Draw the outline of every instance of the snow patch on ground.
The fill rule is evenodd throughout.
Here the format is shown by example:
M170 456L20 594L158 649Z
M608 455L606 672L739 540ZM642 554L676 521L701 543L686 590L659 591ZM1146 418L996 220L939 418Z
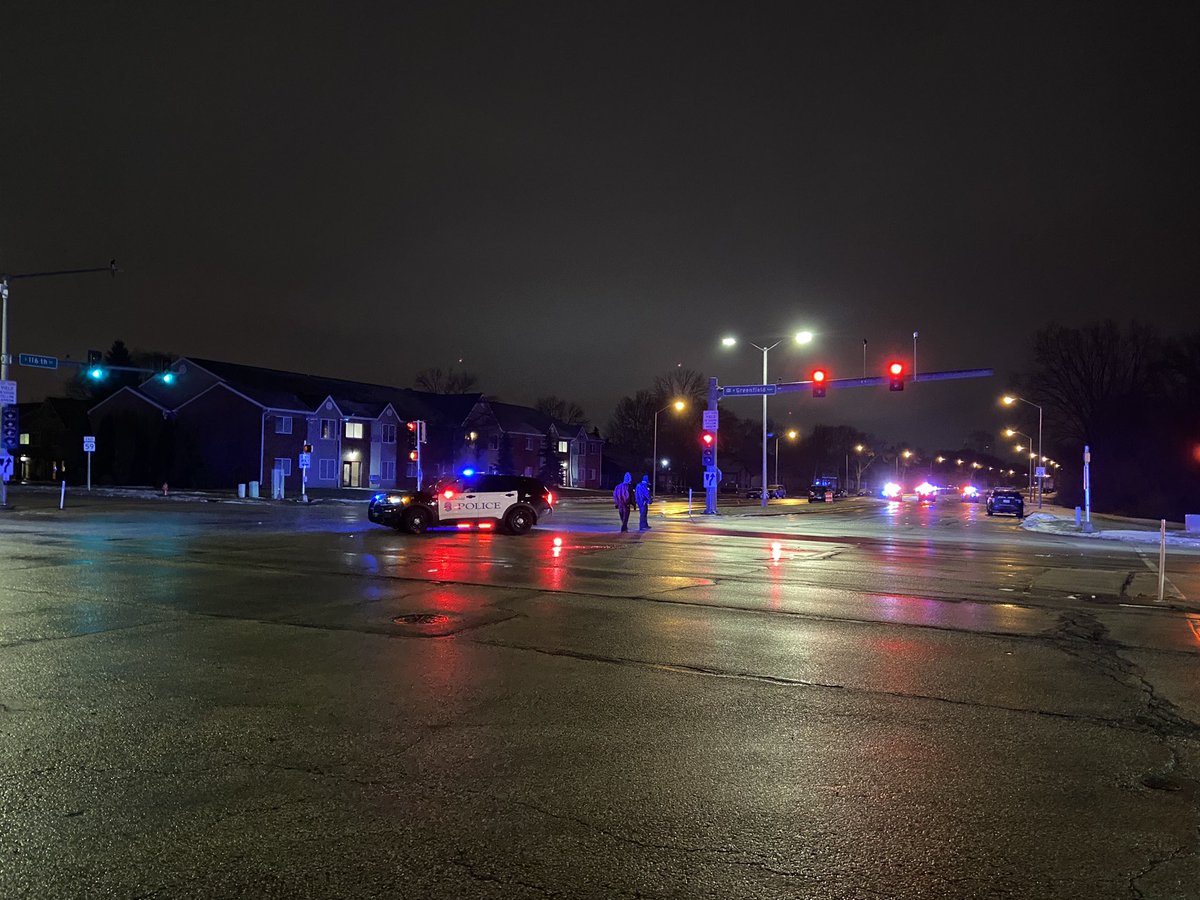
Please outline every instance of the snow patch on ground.
M1156 530L1112 529L1098 529L1090 533L1083 532L1077 527L1073 518L1062 518L1046 513L1032 513L1024 519L1020 527L1026 530L1043 533L1062 534L1091 539L1157 545L1160 540L1160 533ZM1200 549L1200 534L1189 534L1168 530L1165 541L1168 546Z

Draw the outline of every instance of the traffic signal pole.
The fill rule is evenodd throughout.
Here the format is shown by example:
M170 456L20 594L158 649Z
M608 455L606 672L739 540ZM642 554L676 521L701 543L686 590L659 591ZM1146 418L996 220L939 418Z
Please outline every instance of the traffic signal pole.
M78 269L12 274L0 274L0 328L0 381L7 380L10 359L8 337L8 316L9 282L16 279L102 272L106 271L115 277L117 271L116 260L112 258L108 266ZM7 507L7 483L0 479L0 508ZM0 414L4 405L0 404Z

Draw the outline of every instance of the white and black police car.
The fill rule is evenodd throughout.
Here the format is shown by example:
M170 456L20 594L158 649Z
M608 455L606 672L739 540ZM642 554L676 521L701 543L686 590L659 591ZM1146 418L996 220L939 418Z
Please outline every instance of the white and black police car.
M513 534L525 534L544 516L552 512L555 496L540 480L531 477L472 473L468 470L461 477L444 480L427 489L414 491L394 491L376 494L369 503L368 521L418 535L429 528L448 527L486 530L501 529Z

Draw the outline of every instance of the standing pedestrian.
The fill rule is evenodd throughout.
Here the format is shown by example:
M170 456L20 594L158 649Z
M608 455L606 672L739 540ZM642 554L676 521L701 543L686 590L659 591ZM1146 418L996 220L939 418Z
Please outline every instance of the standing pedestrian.
M639 510L640 516L639 530L651 530L647 518L648 508L651 502L651 493L648 475L644 475L642 479L636 486L635 495L636 502Z
M627 472L624 476L623 481L616 486L613 493L613 499L621 521L620 532L627 532L631 505L634 501L634 497L631 473Z

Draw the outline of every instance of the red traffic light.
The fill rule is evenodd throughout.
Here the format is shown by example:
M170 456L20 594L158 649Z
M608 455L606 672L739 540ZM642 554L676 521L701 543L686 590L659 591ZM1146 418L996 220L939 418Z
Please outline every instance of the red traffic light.
M889 390L894 391L903 391L904 387L904 366L902 362L894 361L888 365L889 383Z
M701 433L701 442L703 446L708 447L713 445L715 441L715 434L706 431Z
M825 396L826 389L825 385L827 378L827 372L823 369L816 369L811 372L812 392L813 397L819 398Z
M898 376L903 374L904 368L903 364L899 362L892 362L889 366L889 374L893 376Z

